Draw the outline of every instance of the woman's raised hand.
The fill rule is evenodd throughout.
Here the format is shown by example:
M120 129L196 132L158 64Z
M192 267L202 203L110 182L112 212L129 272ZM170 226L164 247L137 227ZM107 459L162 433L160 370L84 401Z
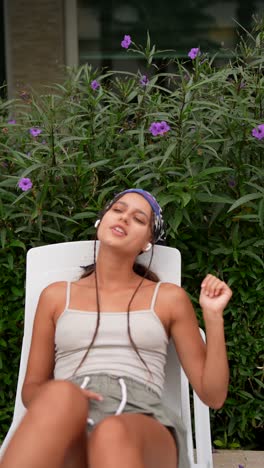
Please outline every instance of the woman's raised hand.
M201 289L199 301L201 307L203 311L204 319L213 318L212 315L217 316L223 316L223 311L231 298L232 292L228 285L225 282L210 274L208 274L203 281L201 285Z

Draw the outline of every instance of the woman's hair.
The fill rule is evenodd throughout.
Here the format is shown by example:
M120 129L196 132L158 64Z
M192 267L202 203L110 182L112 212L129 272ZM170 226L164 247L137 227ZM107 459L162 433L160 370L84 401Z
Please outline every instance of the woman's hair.
M143 278L142 279L132 295L127 308L127 326L129 338L132 346L135 351L151 375L152 375L150 370L144 359L141 357L137 347L131 335L130 322L130 307L133 300L136 294L139 289L145 278L150 280L154 282L158 282L159 280L158 276L150 270L150 266L152 261L154 245L152 245L150 261L147 267L139 263L135 262L133 266L133 271ZM76 369L74 373L75 374L82 364L86 358L89 352L92 347L97 335L100 323L100 307L98 285L96 267L96 244L97 234L94 241L94 260L93 264L86 266L82 266L85 272L81 275L80 279L90 276L93 272L95 275L96 290L97 310L97 321L95 331L93 337L89 346L87 350L80 363ZM113 202L107 205L105 209L101 213L100 218L101 220L104 215L112 206L117 200L116 197ZM151 223L153 232L153 221L154 216L152 216L152 221Z

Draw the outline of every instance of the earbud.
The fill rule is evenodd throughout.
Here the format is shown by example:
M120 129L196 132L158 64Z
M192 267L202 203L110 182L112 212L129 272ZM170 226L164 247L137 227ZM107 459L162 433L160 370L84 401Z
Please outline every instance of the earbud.
M152 246L152 244L150 243L148 243L146 249L145 247L144 252L146 252L150 250Z
M100 221L101 220L97 219L94 225L95 228L97 228L100 223Z

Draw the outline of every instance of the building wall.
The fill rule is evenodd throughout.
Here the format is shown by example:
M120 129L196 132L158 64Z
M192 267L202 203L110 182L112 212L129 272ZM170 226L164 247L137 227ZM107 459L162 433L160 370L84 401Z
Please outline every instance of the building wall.
M5 18L7 62L7 77L9 88L9 97L14 96L22 90L32 87L37 90L44 85L60 82L63 78L64 73L65 53L64 24L64 0L5 0Z

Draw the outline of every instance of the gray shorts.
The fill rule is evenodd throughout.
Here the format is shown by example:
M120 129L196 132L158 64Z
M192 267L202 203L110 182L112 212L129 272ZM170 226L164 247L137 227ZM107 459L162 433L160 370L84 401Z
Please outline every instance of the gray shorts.
M107 416L124 413L141 413L153 417L168 429L174 437L177 447L179 463L178 468L190 468L190 463L187 451L187 444L186 431L180 417L165 406L160 397L152 388L129 377L123 376L119 377L112 375L102 374L92 374L86 377L85 375L68 379L83 388L99 393L104 397L103 401L90 400L89 417L87 423L87 431L91 432L98 422L102 420Z

